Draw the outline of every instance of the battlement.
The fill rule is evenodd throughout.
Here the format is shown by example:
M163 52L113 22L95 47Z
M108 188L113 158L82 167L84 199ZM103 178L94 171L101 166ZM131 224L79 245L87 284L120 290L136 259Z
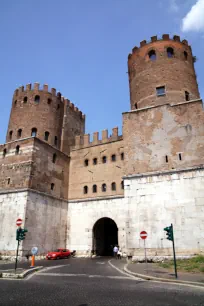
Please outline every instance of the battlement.
M140 47L135 46L132 50L132 54L131 52L128 56L128 59L131 58L132 55L138 52L141 48L156 42L162 42L160 41L168 42L166 41L173 42L178 42L190 48L190 47L187 40L185 40L185 39L181 41L180 36L176 35L173 36L173 38L170 38L169 34L163 34L161 38L158 38L158 36L153 36L152 35L151 40L147 41L148 40L144 40L140 42Z
M85 120L85 115L71 102L70 101L70 100L62 96L60 92L57 92L55 88L50 88L50 91L47 84L43 84L42 86L38 83L37 82L33 84L28 84L25 86L21 86L14 91L14 100L15 100L22 97L22 94L29 95L29 92L33 94L33 91L35 94L35 92L39 94L40 96L40 93L45 93L49 95L50 93L50 99L54 98L59 102L60 102L66 105L67 107L68 108L77 114L81 118L84 120Z
M85 134L82 136L76 136L75 139L75 146L73 146L73 149L78 149L85 148L90 146L94 146L102 144L111 142L116 141L123 140L122 135L118 135L118 127L116 127L112 129L112 134L109 138L108 135L108 129L103 130L102 133L102 137L103 138L99 139L99 132L94 132L93 135L93 139L94 140L90 141L90 134Z

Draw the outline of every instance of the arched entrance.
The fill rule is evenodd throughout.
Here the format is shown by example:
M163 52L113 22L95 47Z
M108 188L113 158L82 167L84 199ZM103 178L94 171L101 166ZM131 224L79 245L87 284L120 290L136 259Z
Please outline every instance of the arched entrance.
M114 245L118 245L118 229L116 223L111 219L106 217L98 220L95 224L93 228L93 250L96 255L105 256L111 256L113 251L112 252Z

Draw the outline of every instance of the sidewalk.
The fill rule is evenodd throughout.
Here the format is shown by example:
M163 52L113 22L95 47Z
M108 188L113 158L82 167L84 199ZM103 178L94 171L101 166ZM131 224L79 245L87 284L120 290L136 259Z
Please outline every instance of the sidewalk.
M148 276L150 276L160 278L170 279L175 280L175 277L174 270L168 270L164 268L158 266L158 264L150 263L147 264L143 263L135 263L129 262L127 266L128 270L134 273L141 274ZM197 273L181 272L177 271L178 276L177 280L193 282L200 282L204 284L204 273Z

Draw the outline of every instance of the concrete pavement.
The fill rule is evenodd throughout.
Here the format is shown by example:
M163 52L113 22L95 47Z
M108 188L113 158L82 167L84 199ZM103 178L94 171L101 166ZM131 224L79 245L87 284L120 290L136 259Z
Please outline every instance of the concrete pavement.
M24 280L0 280L0 305L4 306L29 305L50 306L54 305L85 306L134 306L148 306L146 305L162 306L166 305L171 306L204 306L204 289L186 287L177 285L144 281L124 274L114 268L108 263L108 259L104 258L87 259L69 258L71 259L48 262L47 267Z

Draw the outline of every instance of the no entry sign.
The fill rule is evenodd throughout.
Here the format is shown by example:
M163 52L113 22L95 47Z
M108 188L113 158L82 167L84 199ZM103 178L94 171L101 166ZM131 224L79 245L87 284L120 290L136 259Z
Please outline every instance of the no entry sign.
M22 219L18 218L16 222L17 227L18 226L21 226L22 222L23 222Z
M147 237L147 232L146 231L142 231L140 232L140 236L142 239L146 239Z

